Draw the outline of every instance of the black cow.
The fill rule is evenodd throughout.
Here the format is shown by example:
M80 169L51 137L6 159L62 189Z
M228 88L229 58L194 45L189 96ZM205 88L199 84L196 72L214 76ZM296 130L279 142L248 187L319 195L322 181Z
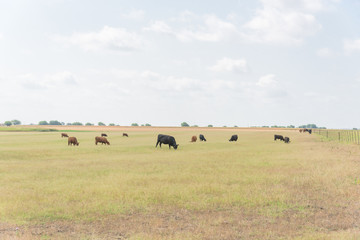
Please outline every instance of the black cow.
M206 140L203 134L200 134L199 137L200 141L206 141Z
M237 141L238 139L238 135L232 135L230 140L228 141Z
M284 140L285 143L289 143L290 141L289 137L285 137Z
M274 135L274 141L276 141L278 139L282 141L284 141L284 137L281 135Z
M176 144L175 138L172 136L167 135L159 134L157 139L156 148L160 142L160 146L161 148L161 144L169 144L169 150L171 146L175 149L177 149L179 145L180 144Z
M107 134L103 133L102 132L101 137L108 137Z
M305 129L304 132L309 132L307 133L312 134L312 129Z

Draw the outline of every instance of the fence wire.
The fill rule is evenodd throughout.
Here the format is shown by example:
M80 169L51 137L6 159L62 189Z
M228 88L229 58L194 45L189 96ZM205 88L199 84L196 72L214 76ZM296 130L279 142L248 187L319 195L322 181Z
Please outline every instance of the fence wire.
M313 129L313 133L318 134L330 140L342 142L351 143L360 144L360 131L358 130L337 130L319 129Z

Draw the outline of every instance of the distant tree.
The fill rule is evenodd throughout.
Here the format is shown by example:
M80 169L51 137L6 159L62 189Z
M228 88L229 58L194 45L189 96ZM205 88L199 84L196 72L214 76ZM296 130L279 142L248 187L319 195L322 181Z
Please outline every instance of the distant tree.
M12 124L12 122L10 121L6 121L5 120L4 125L9 126L13 125Z
M61 122L61 125L65 125L65 122Z
M236 128L239 126L235 125L233 126Z
M262 126L262 128L269 128L269 126Z
M198 127L198 125L193 125L190 127Z
M115 124L114 123L110 123L109 126L115 126Z
M185 122L182 122L181 125L181 127L189 127L189 124Z
M291 125L287 126L287 128L295 128L295 126L294 125Z
M223 127L226 128L228 126L224 125Z
M11 121L13 125L21 125L21 121L14 119L16 120L13 120Z
M98 126L105 126L107 125L102 122L98 122Z
M308 125L302 125L298 127L300 128L319 128L315 125L317 124L306 124Z
M208 127L212 127L214 126L210 124L209 126L208 124Z
M82 126L83 124L80 122L76 122L72 123L72 125Z
M151 124L147 123L146 122L145 126L151 126Z
M47 121L41 121L40 120L39 125L49 125Z
M65 125L72 125L72 123L68 123Z
M138 123L132 123L131 126L139 126Z
M84 125L87 126L93 126L94 124L88 122Z
M49 123L49 125L62 125L61 122L60 122L56 120L50 120Z
M353 128L353 130L359 130L357 128Z

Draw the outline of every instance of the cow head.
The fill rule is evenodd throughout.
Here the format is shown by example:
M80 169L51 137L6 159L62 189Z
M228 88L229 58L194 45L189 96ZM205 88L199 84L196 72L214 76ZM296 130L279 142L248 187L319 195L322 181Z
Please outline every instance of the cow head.
M76 145L79 146L79 142L77 142Z
M179 145L180 144L178 144L174 146L174 149L177 149Z

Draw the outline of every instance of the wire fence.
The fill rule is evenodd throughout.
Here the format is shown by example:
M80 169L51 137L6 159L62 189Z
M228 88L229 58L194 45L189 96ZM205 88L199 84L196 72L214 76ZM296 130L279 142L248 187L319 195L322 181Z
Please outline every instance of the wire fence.
M313 133L319 134L320 135L330 140L332 140L342 142L351 143L360 144L360 131L358 130L337 130L319 129L313 129Z

